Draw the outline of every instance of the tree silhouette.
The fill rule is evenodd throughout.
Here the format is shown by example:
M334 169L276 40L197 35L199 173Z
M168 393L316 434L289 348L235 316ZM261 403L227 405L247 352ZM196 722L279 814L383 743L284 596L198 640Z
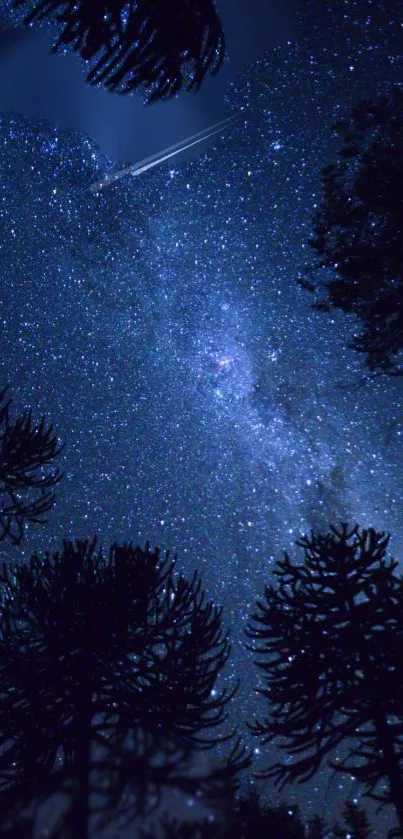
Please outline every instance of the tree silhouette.
M357 804L352 801L347 800L344 806L343 817L349 829L348 833L349 833L352 839L370 839L372 832L365 811Z
M305 839L304 827L300 818L298 806L290 806L285 803L274 806L265 805L255 785L249 784L247 791L235 801L226 826L225 839L261 836L274 837L280 836L284 839Z
M103 84L109 90L125 94L141 86L145 86L149 103L172 97L180 91L187 77L187 91L199 89L208 71L215 75L225 59L225 40L221 23L212 0L163 0L104 0L101 4L90 0L35 0L33 7L23 20L26 26L49 19L57 24L60 34L51 51L55 53L66 47L73 48L89 65L87 80L92 85ZM26 6L29 0L13 0L14 7Z
M282 749L290 756L283 764L276 763L263 771L262 777L272 778L280 788L293 781L308 781L325 761L337 771L347 772L362 783L367 796L396 808L400 832L403 836L403 699L401 687L403 676L403 578L395 576L397 561L384 559L389 537L372 529L360 531L358 525L350 529L346 523L324 535L312 533L296 541L305 553L303 564L293 564L286 552L274 572L279 582L276 588L272 585L266 587L264 602L259 602L247 631L265 678L265 687L259 691L269 703L269 717L251 726L254 733L266 744L280 737ZM347 756L331 759L340 743Z
M324 291L328 295L316 301L311 307L327 311L334 307L355 315L362 326L362 333L354 337L349 347L365 355L365 366L374 374L402 375L403 323L403 88L394 84L386 95L364 101L352 110L351 117L332 126L333 130L341 139L341 147L334 162L322 170L323 198L313 218L313 233L309 243L318 256L317 264L308 266L305 276L298 278L299 284L311 292ZM312 280L313 275L319 275L320 281L316 284Z
M317 814L315 814L312 818L308 820L308 830L306 839L325 839L327 832L325 819Z
M61 477L59 469L53 465L55 460L61 452L62 448L53 432L53 426L47 424L44 416L38 424L33 421L31 409L26 411L12 421L10 411L11 399L6 400L6 389L0 392L0 540L6 539L19 546L27 523L46 523L44 516L53 506L55 498L54 490Z
M281 804L275 807L266 807L261 805L257 813L253 813L247 800L241 799L235 812L233 824L227 834L226 839L234 836L238 839L242 839L246 836L251 837L258 836L279 837L283 839L305 839L305 830L299 815L298 807Z
M254 839L258 837L269 839L322 839L332 836L341 839L369 839L372 833L364 810L353 802L346 801L343 809L344 827L336 822L332 829L327 828L325 818L316 814L308 820L306 827L302 823L297 807L290 807L285 803L272 807L263 804L259 795L255 788L249 786L247 793L232 802L232 808L220 814L217 819L202 818L198 820L185 821L165 815L160 822L158 830L139 828L140 839L169 839Z
M207 818L189 821L182 821L175 817L168 817L166 814L159 825L158 836L162 839L224 839L225 835L223 826L220 823L212 822ZM139 833L140 839L156 839L157 834L154 830L148 829L140 828Z
M233 808L216 821L212 822L206 818L193 821L180 821L175 818L165 817L161 824L158 834L163 839L254 839L254 837L264 837L268 839L306 839L304 827L299 816L298 807L290 807L284 804L273 807L263 805L259 796L254 794L252 789L248 793L233 801ZM156 832L140 829L140 839L156 839Z
M221 725L227 717L225 708L235 691L212 693L216 678L228 658L229 644L221 629L221 612L205 599L197 573L189 580L174 574L175 561L147 548L113 545L106 557L93 541L65 542L61 553L34 555L28 563L9 568L3 565L0 576L1 629L0 640L0 810L12 814L34 804L36 808L56 793L65 792L70 802L54 835L86 838L93 815L102 826L115 816L128 822L156 805L163 789L175 788L208 801L236 785L237 772L251 763L238 739L226 760L214 770L203 774L194 766L193 755L231 738L234 734L209 736L204 733Z
M347 833L346 829L341 826L338 822L336 822L332 829L332 834L331 832L332 839L347 839Z
M33 839L34 833L34 821L32 817L21 816L15 819L12 824L7 826L2 821L0 824L0 835L1 839Z

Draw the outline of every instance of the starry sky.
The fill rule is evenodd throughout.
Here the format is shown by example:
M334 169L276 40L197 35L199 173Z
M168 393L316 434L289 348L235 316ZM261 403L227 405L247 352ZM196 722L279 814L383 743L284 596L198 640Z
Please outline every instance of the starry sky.
M89 185L121 167L99 149L92 137L14 113L0 115L0 255L2 271L0 380L10 381L16 409L31 406L50 417L65 446L61 465L65 475L46 529L28 531L22 551L26 557L36 548L57 549L62 538L98 535L103 546L115 540L153 543L178 552L178 566L189 573L198 567L209 596L222 606L234 649L224 677L228 685L242 679L231 713L240 722L266 710L251 694L258 678L242 640L246 620L283 550L300 557L293 543L302 533L342 520L391 532L390 553L397 558L403 555L401 408L403 392L400 380L380 378L357 389L363 370L360 356L345 348L354 333L354 318L340 313L325 314L309 309L311 297L294 282L307 257L311 214L320 197L320 168L332 159L335 147L329 126L360 100L402 80L403 18L398 2L315 2L301 3L293 36L264 53L226 89L224 116L238 116L197 159L184 162L178 157L138 177L125 176L95 195ZM340 775L327 791L328 775L324 770L310 783L286 791L286 800L300 803L303 816L319 812L334 821L340 801L359 792L357 785ZM388 826L387 810L373 825ZM277 758L274 747L256 760ZM2 552L12 557L16 550L10 547Z

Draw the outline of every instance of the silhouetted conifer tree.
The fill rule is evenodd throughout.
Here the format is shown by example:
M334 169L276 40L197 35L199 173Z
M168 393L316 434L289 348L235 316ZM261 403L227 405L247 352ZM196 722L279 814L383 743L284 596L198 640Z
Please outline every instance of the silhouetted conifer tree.
M370 826L364 809L352 801L346 801L344 806L343 817L349 829L348 832L352 839L369 839L373 832Z
M140 839L157 839L157 835L161 839L226 839L225 835L225 831L222 824L210 821L207 817L197 820L185 821L165 815L160 824L158 830L139 828L139 835Z
M175 788L209 801L236 787L238 771L251 763L238 739L225 762L210 772L197 771L194 755L234 736L208 734L227 719L226 706L235 690L212 693L217 676L227 660L230 645L222 630L220 611L205 599L197 573L189 581L174 572L174 560L148 548L113 545L106 557L93 541L65 542L61 553L34 555L28 563L2 568L0 576L0 812L9 813L43 803L56 793L64 792L70 803L53 835L86 839L92 816L98 817L100 827L117 816L129 822L155 806L163 789Z
M387 95L364 101L352 110L352 117L331 126L342 142L336 161L322 170L323 198L313 218L313 234L309 243L319 257L315 266L310 265L297 282L309 291L326 290L327 297L313 304L313 308L329 311L333 307L356 314L363 328L362 334L355 336L349 347L365 355L365 366L376 374L403 375L402 357L403 341L403 88L393 85ZM322 277L318 284L310 280L316 274ZM328 280L329 272L336 278Z
M263 805L258 796L249 793L234 802L234 808L212 822L205 818L200 820L181 822L179 820L166 817L162 822L161 829L158 834L163 839L254 839L258 836L267 839L306 839L305 831L299 815L298 807L290 807L284 804L274 807L268 807ZM157 839L157 835L157 831L140 830L140 839Z
M312 818L308 820L307 832L306 839L325 839L327 832L326 823L324 818L316 813Z
M265 745L275 739L291 759L268 767L261 776L274 779L281 789L289 782L310 780L324 762L338 771L347 772L362 783L367 797L395 806L400 830L403 835L403 655L403 578L395 576L397 561L384 559L389 537L372 529L362 530L342 524L339 529L332 526L326 535L312 533L296 541L306 554L301 564L293 564L286 552L274 571L279 585L265 587L265 602L259 602L247 632L257 656L257 664L264 673L266 686L259 691L267 700L269 714L264 721L250 727ZM330 758L341 743L348 757Z
M347 835L347 833L346 829L341 826L338 822L336 822L332 829L331 835L333 839L346 839Z
M48 424L43 416L39 423L33 422L31 410L27 410L15 419L11 418L10 410L11 400L6 398L6 390L0 391L0 540L7 539L17 545L21 543L26 523L46 523L44 516L54 504L55 495L54 489L62 476L54 463L62 449L53 431L53 426Z
M284 803L274 807L265 805L262 801L256 787L250 785L246 794L239 798L232 812L232 817L226 835L226 839L234 836L238 839L245 837L264 836L270 837L281 836L285 839L305 839L305 831L299 813L299 806L290 806Z
M125 94L140 86L146 86L149 103L171 97L180 91L186 79L188 91L199 89L208 71L215 75L225 59L225 40L221 23L212 0L163 0L105 0L101 3L94 0L36 0L23 22L28 25L50 19L59 27L60 34L52 49L53 54L66 46L78 52L89 65L87 80L92 85L104 84L107 89ZM30 0L14 0L14 7L26 6Z
M1 839L33 839L34 835L34 818L25 816L16 817L11 824L6 825L3 821L3 813L0 817L0 835Z

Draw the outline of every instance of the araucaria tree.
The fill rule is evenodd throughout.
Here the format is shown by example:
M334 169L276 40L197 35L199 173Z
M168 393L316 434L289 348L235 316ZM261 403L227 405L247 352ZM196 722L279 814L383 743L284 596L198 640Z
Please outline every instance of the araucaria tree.
M55 462L62 449L52 427L43 416L39 422L34 422L30 409L12 419L10 410L11 400L6 398L6 389L0 393L0 540L6 539L19 546L27 523L46 523L45 514L52 508L55 498L55 488L60 480L61 474Z
M318 292L313 308L329 311L333 306L356 316L362 333L355 335L349 347L365 355L365 365L372 374L403 375L403 88L395 85L387 94L373 100L365 100L352 110L351 117L332 126L334 131L341 139L340 149L334 162L322 170L322 199L313 219L313 232L308 244L316 251L317 261L306 268L308 272L297 281L310 292Z
M2 569L0 576L0 811L13 819L15 812L38 812L38 807L56 793L64 793L69 802L54 835L86 839L94 819L101 825L111 819L131 821L156 804L163 788L181 790L208 800L224 795L235 785L238 771L251 763L237 739L226 760L215 770L202 772L195 761L198 752L230 738L232 734L223 735L221 726L226 718L226 705L235 691L212 691L229 654L228 641L222 630L220 611L205 599L197 573L189 581L174 572L174 559L160 557L158 550L115 544L105 556L93 541L65 542L61 553L34 555L28 563Z
M212 0L136 0L105 0L98 2L91 0L33 0L13 0L15 8L30 6L23 23L30 25L50 19L59 29L59 36L51 51L56 52L67 47L77 51L87 63L87 82L95 85L102 84L109 90L125 94L143 85L148 93L148 103L172 97L180 91L187 78L187 91L199 89L208 71L215 75L225 59L225 40L221 23Z
M344 819L348 827L347 833L351 836L351 839L369 839L373 832L369 825L367 817L364 809L354 802L348 800L345 802L343 814Z
M264 600L258 604L247 631L257 658L257 665L264 672L265 687L259 690L268 702L268 718L251 726L264 743L275 741L290 757L283 764L276 763L263 772L263 777L273 778L280 789L290 782L310 780L323 763L358 779L363 786L364 795L395 807L400 833L403 837L403 581L395 573L398 562L385 558L389 537L372 529L364 530L343 524L338 528L332 526L326 536L312 532L295 543L304 550L304 561L294 565L286 552L274 571L279 584L266 587Z
M187 820L181 823L178 819L173 819L166 816L160 823L158 834L162 839L253 839L258 836L264 839L308 839L297 806L289 806L284 803L274 807L265 805L260 799L259 795L253 795L250 790L248 795L233 799L232 808L220 813L217 820L212 822L207 819L192 822ZM140 829L140 839L156 839L156 832Z

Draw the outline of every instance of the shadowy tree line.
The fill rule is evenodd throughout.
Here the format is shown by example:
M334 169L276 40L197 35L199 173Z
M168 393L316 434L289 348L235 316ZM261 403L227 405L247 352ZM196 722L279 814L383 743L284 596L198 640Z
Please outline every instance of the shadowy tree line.
M256 788L250 785L247 793L232 802L231 808L217 820L212 821L206 818L199 820L184 822L174 818L164 818L161 823L159 833L162 839L253 839L258 836L267 839L369 839L373 833L370 827L364 810L353 801L346 801L343 810L343 825L337 823L330 828L323 817L315 815L304 825L300 815L298 806L283 804L273 807L265 806L262 802ZM155 832L140 828L140 839L156 839Z
M35 424L30 408L13 419L11 413L11 399L7 399L7 388L0 393L0 540L8 539L15 545L19 545L23 539L24 530L29 524L46 522L45 514L52 508L55 500L55 489L61 478L61 473L55 464L62 450L54 433L53 426L47 422L45 417Z
M250 799L236 801L239 777L252 763L237 731L223 732L235 690L218 690L215 686L231 652L219 609L207 599L197 572L190 580L175 572L175 558L152 549L114 544L106 553L93 541L64 542L62 551L35 553L29 561L1 565L0 578L0 807L4 830L15 831L24 817L33 826L44 803L61 793L67 803L50 837L89 837L93 825L130 824L157 808L164 790L179 790L227 814L214 828L224 836L267 831L295 837L307 835L297 813L286 808L265 808ZM304 556L294 563L286 552L273 571L275 583L266 586L247 627L248 646L263 677L259 692L267 712L263 720L246 723L263 747L274 740L288 757L255 775L270 779L280 788L311 779L324 764L359 780L363 795L395 808L398 826L392 836L403 836L403 656L403 577L396 573L398 562L386 556L389 535L342 524L324 535L313 532L296 541ZM1 515L4 537L19 545L26 521L39 522L44 511L22 493L44 492L49 509L60 473L53 463L62 449L44 419L35 425L30 411L12 421L9 400L4 407L0 467L4 488ZM197 756L226 743L227 756L203 771ZM203 823L182 826L180 835L203 835ZM360 824L364 817L351 803L343 816ZM325 829L318 816L308 827L310 839ZM17 479L23 490L17 506L13 496ZM51 470L41 488L41 467ZM177 827L165 822L167 839ZM342 760L337 754L341 745L348 754ZM344 828L336 826L334 836L343 836Z
M335 161L322 169L322 197L313 219L313 230L309 243L317 258L306 265L297 283L316 296L312 308L328 312L335 308L355 315L360 333L354 335L349 347L364 356L364 363L371 376L385 375L402 376L403 323L403 88L399 85L392 85L382 96L365 100L354 107L350 115L332 126L335 136L340 138L340 147Z
M205 599L197 573L190 581L174 573L174 559L160 557L159 551L114 545L106 555L93 542L66 542L61 553L34 555L28 563L4 567L0 574L1 601L0 716L1 725L0 792L1 811L12 816L34 802L37 806L59 792L69 797L69 806L52 835L87 837L92 816L98 816L99 827L106 825L111 817L129 823L156 806L163 789L176 789L208 800L229 791L238 772L250 763L238 739L231 746L227 760L206 774L195 771L193 755L232 738L232 734L205 736L225 722L227 705L235 691L212 691L218 674L224 667L229 651L228 639L223 634L220 611Z

